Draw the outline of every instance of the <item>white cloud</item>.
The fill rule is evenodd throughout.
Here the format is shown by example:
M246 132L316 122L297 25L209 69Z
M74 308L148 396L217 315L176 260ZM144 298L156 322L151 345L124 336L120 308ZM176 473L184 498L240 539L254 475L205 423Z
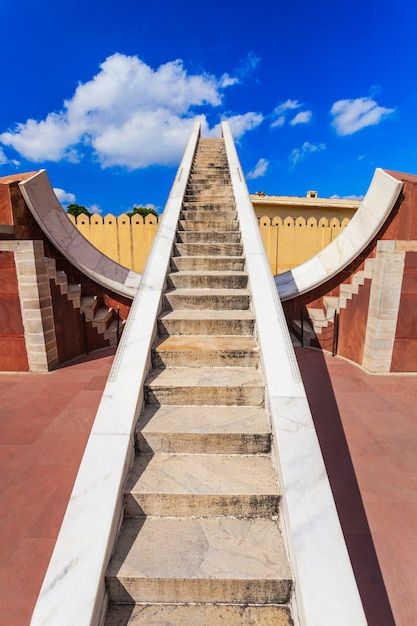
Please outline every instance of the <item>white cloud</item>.
M284 126L286 119L284 115L280 115L272 122L270 126L271 128L280 127Z
M307 111L302 111L296 114L294 118L290 121L290 125L294 126L300 124L306 124L310 122L312 118L312 111L310 110L305 110Z
M333 195L329 197L332 199L339 199L358 200L362 200L364 196L362 195L357 195L353 194L349 195L344 195L342 196L337 194L333 194Z
M252 51L250 51L243 60L241 60L239 67L234 71L238 76L243 79L251 75L255 70L261 61L261 57L257 55Z
M385 118L393 113L395 109L380 106L375 100L369 97L360 97L362 98L338 100L332 106L330 112L333 118L332 124L339 135L350 135L368 126L377 125Z
M281 127L285 125L287 117L290 113L300 109L303 105L300 101L293 99L289 99L276 106L271 117L275 117L271 124L271 128ZM308 110L298 112L291 120L290 125L292 126L309 123L312 118L312 111Z
M294 148L289 156L292 167L295 167L306 155L311 154L322 151L326 149L326 144L322 143L318 144L313 144L307 141L299 148Z
M6 155L4 151L0 145L0 166L3 165L10 164L15 166L16 168L20 166L20 161L15 159L9 159Z
M249 179L255 179L261 177L265 175L269 165L269 161L268 160L264 158L260 158L253 169L248 172L247 177Z
M57 198L61 204L65 204L65 205L73 203L75 203L76 198L75 194L71 193L72 192L67 192L63 189L59 188L53 188L54 191Z
M220 78L219 82L219 86L222 88L226 88L230 86L232 86L238 83L239 83L239 79L236 77L232 76L227 73L224 73Z
M256 128L262 123L264 118L261 113L249 112L248 113L229 116L230 117L225 116L221 119L228 122L233 136L236 141L239 141L242 136L247 132ZM220 123L209 130L207 128L207 124L204 125L205 133L210 136L220 136L221 132L221 125Z
M218 107L222 100L222 89L238 80L224 73L220 80L209 74L189 74L180 60L168 62L154 69L136 57L116 53L105 60L100 66L100 70L91 80L79 84L71 98L65 100L61 111L49 113L43 120L28 119L25 123L18 123L16 128L0 134L0 142L12 147L29 160L37 162L67 160L74 162L80 160L87 149L92 148L95 157L103 167L119 165L131 168L142 168L154 164L175 164L183 150L194 121L198 116L195 109L202 106ZM253 112L231 118L239 136L253 125ZM249 56L245 64L252 67L259 61Z
M297 100L289 99L280 104L276 107L275 107L274 112L277 116L288 111L294 110L299 108L303 105Z
M93 214L102 214L103 210L98 204L93 204L91 205L86 207L89 212Z

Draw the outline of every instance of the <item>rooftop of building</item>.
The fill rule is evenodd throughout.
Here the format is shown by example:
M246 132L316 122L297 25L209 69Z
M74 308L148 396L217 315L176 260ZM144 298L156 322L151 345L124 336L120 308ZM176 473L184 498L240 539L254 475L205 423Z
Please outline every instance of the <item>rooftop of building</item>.
M253 205L270 204L276 206L295 206L311 208L318 208L316 207L335 209L357 209L360 204L360 198L341 198L331 197L329 198L319 197L317 191L309 190L305 197L299 196L293 196L269 195L259 192L250 195Z

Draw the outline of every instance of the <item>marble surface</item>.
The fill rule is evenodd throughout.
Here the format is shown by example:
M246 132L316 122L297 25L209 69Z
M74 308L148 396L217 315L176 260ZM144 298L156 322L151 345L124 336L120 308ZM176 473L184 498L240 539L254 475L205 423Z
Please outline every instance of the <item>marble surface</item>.
M405 259L405 252L395 250L395 241L382 241L377 243L377 253L374 261L369 306L362 365L370 372L385 373L390 372L395 337L397 328Z
M172 187L147 265L132 306L97 413L57 541L32 618L31 626L85 626L98 623L104 599L104 575L117 533L121 509L122 488L132 457L135 424L143 402L143 384L150 368L150 349L155 337L155 322L160 306L162 293L183 196L200 130L198 122L194 128Z
M119 294L133 298L137 291L142 276L127 269L103 254L88 241L83 236L67 217L54 192L45 170L40 170L32 176L18 183L24 198L33 216L45 234L60 252L78 269L99 284Z
M124 549L115 553L109 565L108 576L110 589L115 578L122 581L129 593L145 601L168 602L194 601L207 602L225 599L236 601L286 601L291 585L291 574L277 522L265 519L244 520L225 518L202 519L149 518L144 520L136 519L127 519L122 527L119 540ZM164 546L165 550L155 551L155 543ZM251 581L250 589L246 582Z
M151 605L121 605L110 608L105 625L106 626L148 626L152 624L156 626L183 626L188 623L197 626L254 626L272 626L291 626L293 623L286 607L268 605L264 606L256 605L201 605L153 604Z
M312 290L325 282L340 272L360 254L377 234L390 214L402 189L403 183L392 176L382 169L377 168L367 192L354 216L346 227L332 242L312 258L294 268L275 277L275 283L282 301Z
M273 433L273 444L275 463L283 494L282 522L284 537L295 579L295 606L301 626L363 626L367 624L344 540L321 452L282 308L264 249L249 195L228 124L224 122L222 127L240 224L256 322L257 336L259 342ZM313 279L316 271L322 271L313 261L308 265ZM294 287L294 278L286 276L289 288Z
M279 489L269 456L256 455L172 454L160 453L154 456L146 455L137 456L126 486L126 490L139 493L172 494L240 495L246 495L279 494Z

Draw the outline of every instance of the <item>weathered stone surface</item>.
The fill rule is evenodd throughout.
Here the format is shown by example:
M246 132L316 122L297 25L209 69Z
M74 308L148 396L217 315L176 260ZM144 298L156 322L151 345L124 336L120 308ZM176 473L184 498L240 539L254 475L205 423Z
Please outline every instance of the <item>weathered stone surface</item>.
M249 308L250 292L245 289L228 289L224 288L200 289L182 289L176 288L165 293L164 300L167 309L238 309L240 310Z
M287 608L279 605L269 605L265 606L255 605L199 604L191 605L159 604L145 605L115 605L110 607L105 624L105 626L233 626L292 626L293 623Z
M291 575L278 525L274 520L252 519L248 520L225 518L202 519L188 518L131 518L125 520L120 532L118 546L109 564L107 579L110 600L121 602L175 602L286 603L291 589Z
M270 452L270 428L264 408L237 406L222 407L208 406L171 406L154 407L148 406L139 420L136 432L136 439L139 450L146 452L176 452L226 454L242 454L265 453Z
M175 335L159 340L153 350L153 361L154 367L185 366L192 367L213 366L211 367L257 366L259 359L259 349L253 337L238 336L190 335Z
M161 335L252 335L254 331L254 315L249 309L243 310L238 310L234 309L228 310L184 310L178 309L173 311L167 311L162 313L158 321L158 330Z
M278 515L279 492L277 479L273 470L270 457L261 455L169 454L160 453L156 455L142 454L137 457L126 486L125 495L125 504L128 515L180 516L216 516L223 515L241 517Z
M250 294L239 228L222 140L200 140L179 221L163 298L163 308L157 322L158 336L152 348L152 368L145 383L145 404L135 432L137 453L124 492L125 519L107 573L107 585L110 602L106 626L153 624L163 626L265 625L288 626L292 623L287 606L292 586L290 570L278 526L280 491L271 458L271 431L264 403L264 383L259 366L259 349L255 336L255 319L250 307Z
M259 406L263 404L264 398L264 384L257 369L252 367L236 367L232 368L222 367L202 367L198 368L173 367L165 369L156 369L151 372L145 384L146 399L149 404L191 404L204 405L208 404L219 405L250 405Z

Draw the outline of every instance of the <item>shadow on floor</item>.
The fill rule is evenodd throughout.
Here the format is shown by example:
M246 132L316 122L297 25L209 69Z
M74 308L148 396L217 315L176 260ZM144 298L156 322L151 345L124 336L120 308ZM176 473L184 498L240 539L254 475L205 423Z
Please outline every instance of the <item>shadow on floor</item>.
M92 351L88 354L85 353L81 355L77 356L72 359L63 362L58 365L56 369L60 369L87 362L92 361L106 357L114 355L116 352L116 346L109 346L101 348Z
M346 543L369 626L396 626L388 597L355 473L326 362L322 352L306 348L296 348L296 353L318 437Z

